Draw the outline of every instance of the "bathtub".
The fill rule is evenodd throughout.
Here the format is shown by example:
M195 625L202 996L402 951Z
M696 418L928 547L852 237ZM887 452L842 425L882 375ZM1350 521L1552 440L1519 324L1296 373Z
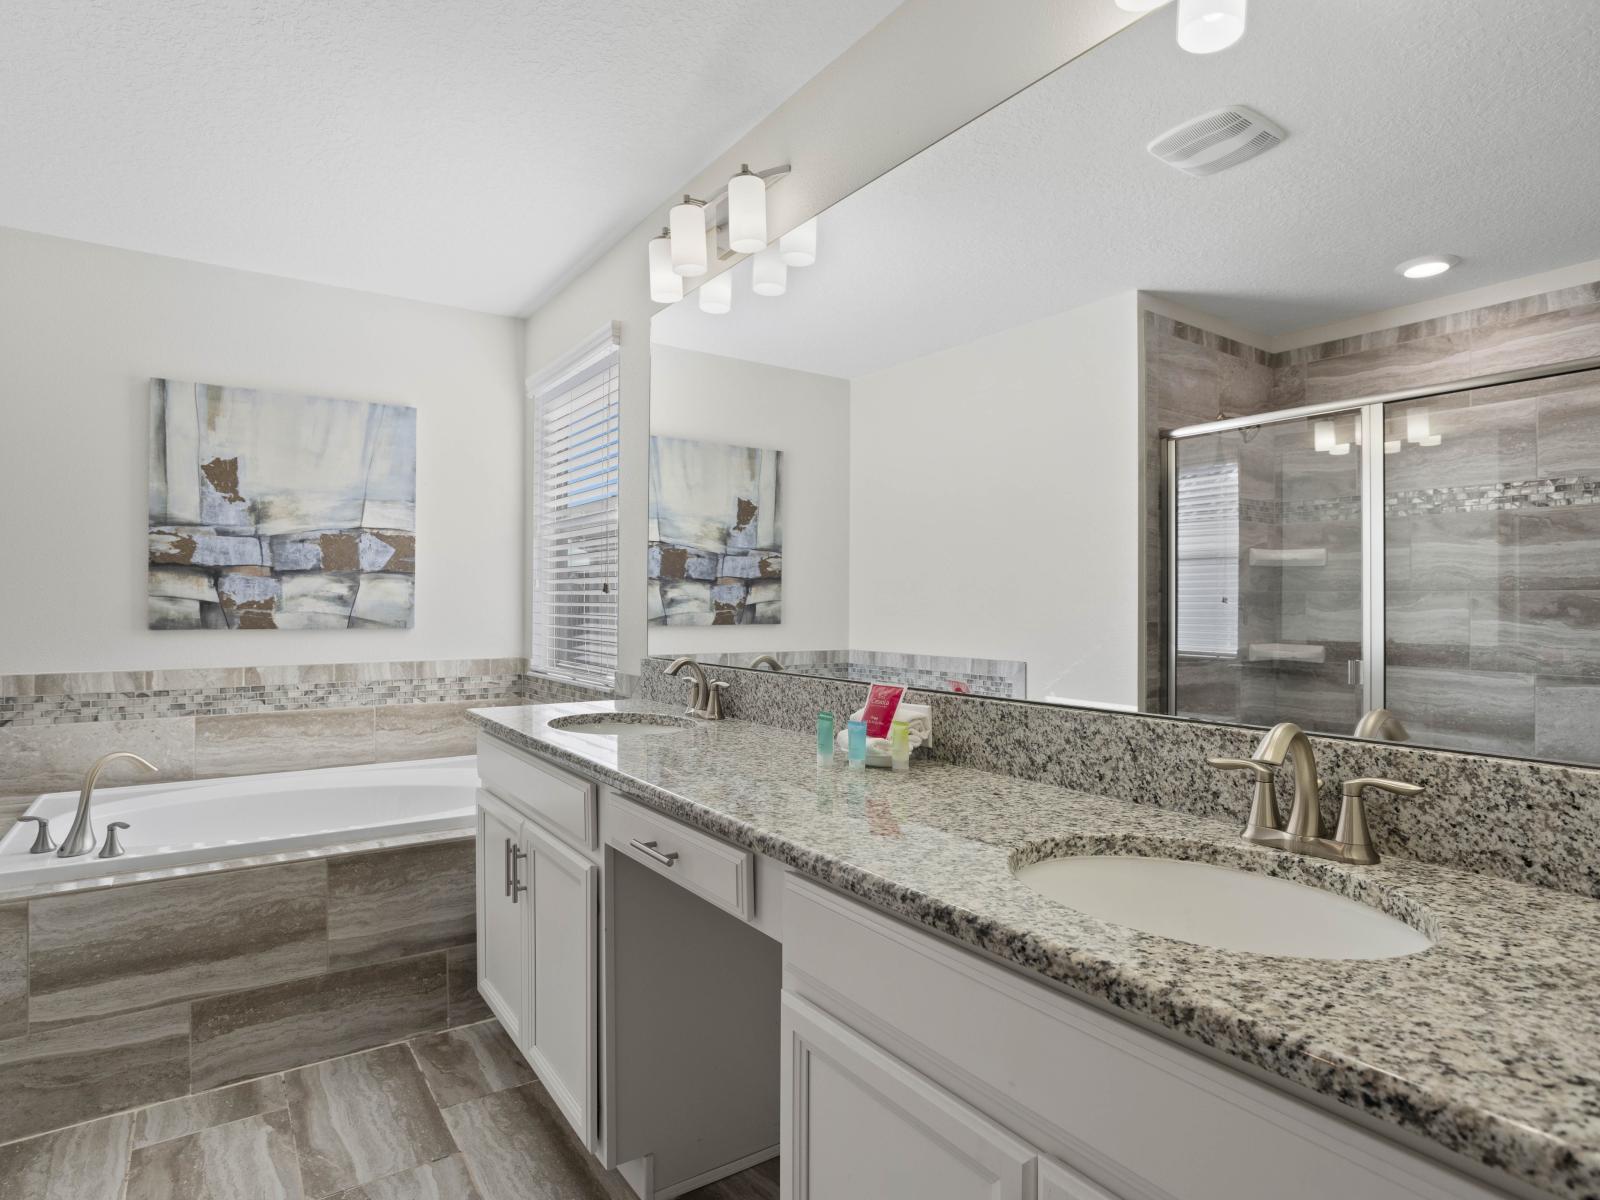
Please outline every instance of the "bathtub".
M0 840L0 892L63 881L146 872L444 831L471 832L475 826L476 759L462 757L96 789L92 810L96 849L71 859L29 853L37 825L20 822ZM79 797L75 790L40 795L25 812L50 818L51 835L59 845L70 827ZM110 821L128 822L121 835L126 854L108 861L97 857Z

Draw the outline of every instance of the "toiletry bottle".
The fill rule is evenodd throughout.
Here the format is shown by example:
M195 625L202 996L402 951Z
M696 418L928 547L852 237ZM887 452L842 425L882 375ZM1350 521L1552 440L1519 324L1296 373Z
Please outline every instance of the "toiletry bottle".
M897 771L909 771L911 750L909 724L904 721L897 720L892 723L890 735L890 749L892 770Z
M848 741L848 767L854 769L864 769L866 764L867 725L864 720L852 720L847 723Z
M819 765L831 765L834 757L835 743L835 721L833 712L824 711L818 713L817 724L817 755Z

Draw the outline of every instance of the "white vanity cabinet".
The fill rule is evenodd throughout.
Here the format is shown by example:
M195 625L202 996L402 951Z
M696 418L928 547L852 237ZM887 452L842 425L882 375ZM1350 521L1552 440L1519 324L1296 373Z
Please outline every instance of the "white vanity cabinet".
M599 864L597 851L583 843L595 834L597 789L593 783L484 740L480 741L479 771L485 787L478 791L478 861L477 882L479 991L587 1148L595 1148L598 1075Z
M786 1200L976 1200L1237 1200L1282 1194L1288 1179L1298 1200L1484 1200L1507 1195L1364 1128L927 932L793 875L783 898L784 992L782 1163Z

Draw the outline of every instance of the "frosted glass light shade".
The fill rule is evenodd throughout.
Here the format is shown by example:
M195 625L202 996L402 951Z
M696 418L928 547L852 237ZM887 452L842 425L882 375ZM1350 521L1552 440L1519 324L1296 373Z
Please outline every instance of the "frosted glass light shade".
M706 313L716 315L726 314L731 310L733 290L732 286L733 276L731 271L725 271L720 274L703 282L697 290L700 310Z
M1341 456L1348 455L1351 450L1351 443L1339 443L1329 448L1328 453L1332 456Z
M814 264L816 257L817 232L816 219L813 218L780 238L779 243L780 253L785 264L791 267L804 267Z
M1314 450L1318 452L1330 452L1337 443L1336 431L1334 421L1330 419L1320 419L1314 422L1313 431Z
M747 164L739 174L730 179L728 186L728 232L730 249L739 253L758 253L767 246L766 183L761 177L749 172Z
M774 245L762 250L754 256L752 271L752 289L757 295L771 297L784 295L787 285L787 268L778 246Z
M1178 0L1177 41L1183 49L1192 53L1203 54L1216 52L1231 46L1241 38L1245 32L1247 0Z
M669 214L669 222L672 270L678 275L688 277L703 275L707 269L707 245L705 207L685 197L683 202L672 207Z
M1125 11L1134 12L1148 12L1170 1L1168 0L1115 0L1117 7Z
M672 265L671 242L669 233L665 228L660 235L650 240L648 252L650 296L653 302L667 304L677 302L683 298L683 278L674 272Z
M1429 413L1427 409L1414 409L1406 413L1406 440L1414 444L1422 444L1431 434Z

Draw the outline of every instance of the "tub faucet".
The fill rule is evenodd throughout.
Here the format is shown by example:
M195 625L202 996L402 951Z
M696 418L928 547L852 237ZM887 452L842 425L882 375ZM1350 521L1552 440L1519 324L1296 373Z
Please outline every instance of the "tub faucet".
M92 765L86 775L81 789L75 818L67 836L57 853L61 857L74 857L89 853L97 843L91 823L91 804L95 785L103 769L113 762L122 759L132 760L154 774L160 769L133 752L120 751L103 755Z

